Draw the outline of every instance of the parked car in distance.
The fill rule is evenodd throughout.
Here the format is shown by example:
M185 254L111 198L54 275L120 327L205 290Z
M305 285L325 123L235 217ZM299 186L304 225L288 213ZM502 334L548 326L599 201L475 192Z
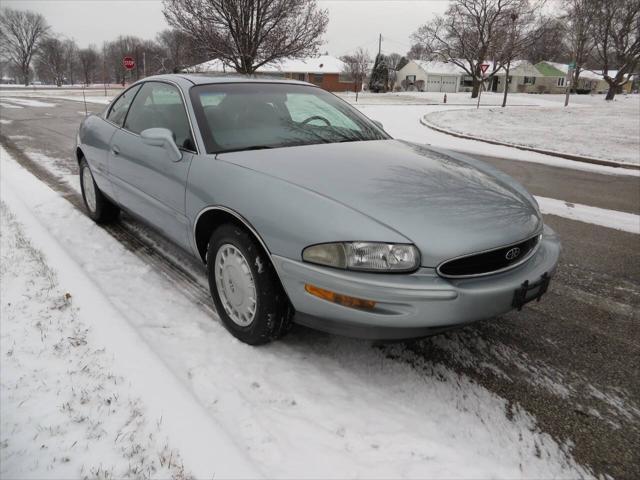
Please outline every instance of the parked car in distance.
M428 335L521 308L528 301L541 299L555 271L561 247L557 235L544 225L535 199L513 179L483 162L456 153L393 139L380 126L339 98L309 83L278 80L256 80L180 75L148 77L125 90L100 114L87 117L79 128L76 150L83 196L89 216L99 223L114 221L121 209L149 224L205 263L213 301L224 326L244 343L259 344L281 337L293 322L335 333L375 339L403 339Z

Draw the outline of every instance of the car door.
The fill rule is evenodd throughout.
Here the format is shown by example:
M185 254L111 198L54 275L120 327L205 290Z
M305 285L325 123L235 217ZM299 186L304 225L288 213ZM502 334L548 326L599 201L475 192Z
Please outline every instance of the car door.
M184 246L188 246L188 222L185 213L185 190L189 167L196 150L182 95L175 85L157 81L150 81L143 84L130 107L121 129L116 132L112 138L109 165L109 172L118 202L127 209L161 231L175 242ZM174 161L164 147L149 145L143 142L140 133L148 128L165 128L171 131L182 154L181 160Z
M90 166L94 179L101 191L111 199L116 199L108 172L109 155L111 140L114 134L122 125L128 109L140 86L134 85L120 95L101 116L88 116L81 125L80 134L83 152Z

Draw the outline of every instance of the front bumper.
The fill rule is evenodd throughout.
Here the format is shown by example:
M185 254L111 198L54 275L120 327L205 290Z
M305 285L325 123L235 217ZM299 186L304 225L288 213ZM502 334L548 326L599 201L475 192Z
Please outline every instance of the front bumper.
M545 226L540 245L536 253L525 263L512 270L498 274L466 279L445 279L436 274L435 269L423 268L412 274L379 274L343 271L309 264L273 255L274 264L286 291L296 311L294 321L317 329L355 337L377 339L401 339L423 336L462 326L472 322L501 315L513 309L514 292L526 282L533 283L538 281L545 273L551 277L555 272L561 248L559 238L550 228ZM319 298L305 292L305 283L345 295L375 301L375 310L365 311L343 306Z

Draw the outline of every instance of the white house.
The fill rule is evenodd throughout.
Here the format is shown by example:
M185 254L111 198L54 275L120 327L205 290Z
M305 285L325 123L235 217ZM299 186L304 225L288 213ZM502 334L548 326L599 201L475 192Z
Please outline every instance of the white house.
M465 73L459 66L449 62L412 60L398 71L398 82L406 81L407 87L411 88L412 86L417 89L418 82L424 82L423 90L429 92L436 92L451 93L459 91L461 80Z

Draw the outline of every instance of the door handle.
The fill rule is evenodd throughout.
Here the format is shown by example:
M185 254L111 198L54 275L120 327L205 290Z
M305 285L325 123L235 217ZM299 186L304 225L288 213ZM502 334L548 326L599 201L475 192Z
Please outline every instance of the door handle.
M117 146L113 145L111 150L114 155L118 155L120 154L120 150Z

